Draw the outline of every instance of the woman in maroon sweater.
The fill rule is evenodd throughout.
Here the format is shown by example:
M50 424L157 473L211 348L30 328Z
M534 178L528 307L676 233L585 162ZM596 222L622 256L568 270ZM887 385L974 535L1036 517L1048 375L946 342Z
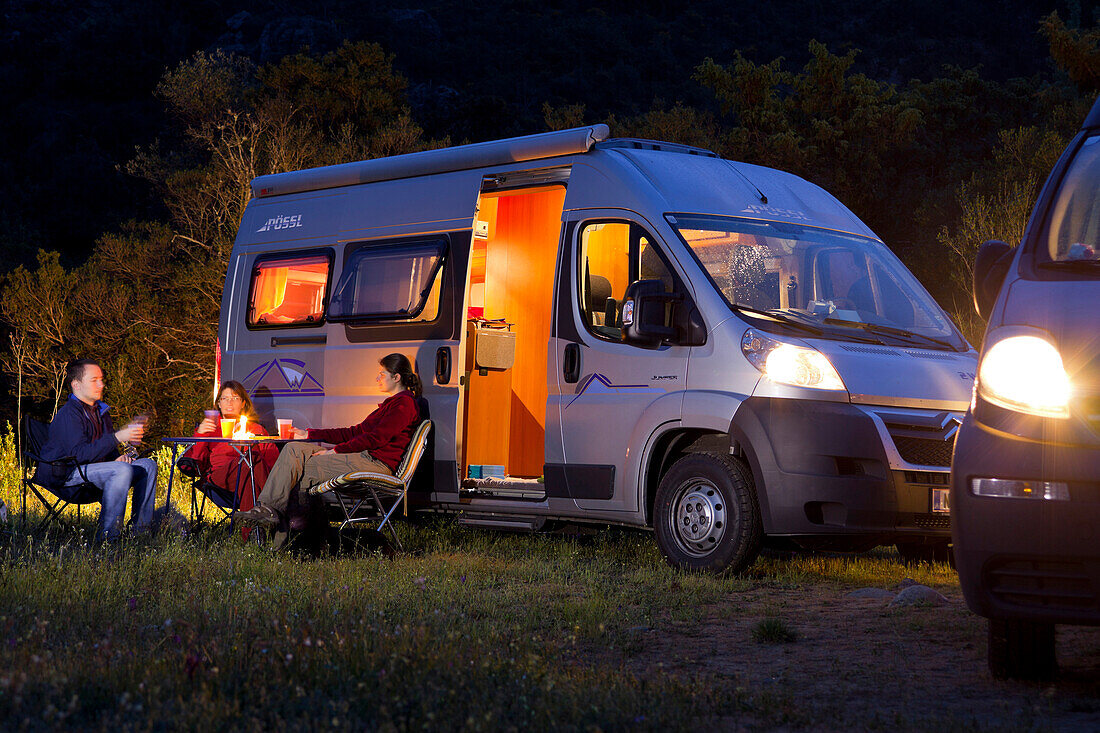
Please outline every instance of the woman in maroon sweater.
M420 381L407 357L397 352L381 359L376 382L381 392L390 395L361 424L343 428L294 430L294 438L336 444L329 450L312 443L288 443L271 469L255 508L235 514L236 519L247 526L277 527L284 531L276 538L276 546L285 541L286 511L293 493L299 486L305 488L342 474L354 471L366 471L393 474L420 421L420 414L416 398L420 396Z

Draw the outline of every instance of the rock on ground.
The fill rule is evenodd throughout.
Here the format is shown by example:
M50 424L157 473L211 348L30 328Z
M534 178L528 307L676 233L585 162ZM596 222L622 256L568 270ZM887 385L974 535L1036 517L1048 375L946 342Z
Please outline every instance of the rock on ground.
M918 584L903 588L889 605L894 606L908 606L927 605L940 606L945 605L949 602L946 597L930 587Z

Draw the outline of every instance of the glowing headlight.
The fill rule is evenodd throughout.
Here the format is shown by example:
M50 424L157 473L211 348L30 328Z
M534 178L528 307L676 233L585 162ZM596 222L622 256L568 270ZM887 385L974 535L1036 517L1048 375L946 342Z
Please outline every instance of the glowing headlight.
M768 378L777 383L817 389L840 390L846 389L839 375L826 356L811 348L777 340L763 335L750 328L742 338L742 350L747 359Z
M978 373L978 394L987 401L1010 410L1047 417L1067 417L1071 386L1060 356L1056 348L1046 340L1037 336L1020 335L1008 337L994 344L983 357Z

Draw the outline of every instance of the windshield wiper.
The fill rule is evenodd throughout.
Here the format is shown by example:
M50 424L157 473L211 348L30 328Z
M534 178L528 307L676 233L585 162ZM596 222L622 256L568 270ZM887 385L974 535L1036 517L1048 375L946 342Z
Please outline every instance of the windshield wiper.
M1037 269L1044 269L1060 271L1081 272L1094 273L1100 270L1100 260L1092 259L1077 259L1071 260L1049 261L1036 264Z
M957 350L956 346L948 341L907 330L883 325L863 322L848 321L827 318L824 322L854 328L873 333L912 340L918 340L945 348L953 351Z
M764 310L737 303L733 306L739 310L761 315L798 328L815 335L822 335L826 332L821 326L815 323L809 323L797 318L792 317L792 315L782 310Z
M810 316L793 311L785 311L780 309L764 310L740 304L734 304L737 309L768 317L794 327L799 328L813 335L820 336L825 336L831 333L835 334L835 330L823 328L820 322ZM880 339L868 336L857 336L846 334L845 338L855 341L864 343L883 344L884 342Z

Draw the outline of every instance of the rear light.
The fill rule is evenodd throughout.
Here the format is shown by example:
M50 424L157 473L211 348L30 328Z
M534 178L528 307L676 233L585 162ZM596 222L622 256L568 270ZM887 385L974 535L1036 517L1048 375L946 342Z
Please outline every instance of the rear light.
M220 338L216 340L215 351L215 360L213 392L213 401L215 405L217 402L220 384L221 383L220 376L221 355L220 346Z

